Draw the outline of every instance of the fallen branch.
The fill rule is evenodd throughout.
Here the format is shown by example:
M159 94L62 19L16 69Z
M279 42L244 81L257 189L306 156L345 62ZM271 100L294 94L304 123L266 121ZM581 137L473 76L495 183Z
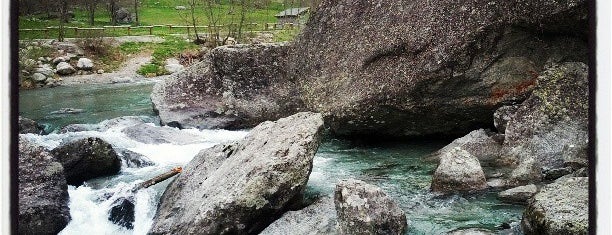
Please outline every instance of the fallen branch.
M137 185L130 190L131 194L125 197L121 197L115 200L112 207L109 212L109 216L108 219L112 222L116 224L124 227L128 229L134 229L133 223L135 220L135 212L134 195L137 191L154 185L172 177L182 172L182 167L177 167L166 173L157 176L151 179L141 183Z

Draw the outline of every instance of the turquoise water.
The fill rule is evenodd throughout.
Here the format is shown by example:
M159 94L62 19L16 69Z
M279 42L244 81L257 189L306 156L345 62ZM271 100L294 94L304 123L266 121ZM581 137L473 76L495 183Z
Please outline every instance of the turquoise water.
M407 141L366 145L353 143L349 141L328 138L322 143L314 160L313 169L307 188L307 195L332 195L336 182L341 179L356 178L379 186L399 203L400 207L406 212L409 226L408 234L441 234L460 228L484 228L496 231L502 223L510 223L519 221L523 210L523 206L509 205L496 199L497 192L490 192L478 195L437 197L429 192L431 178L436 165L420 159L444 146L449 141ZM122 116L136 115L141 116L154 116L149 96L152 89L153 83L137 84L70 86L47 89L20 91L20 114L46 125L48 130L55 130L71 123L97 123L101 121ZM51 114L62 108L84 109L82 113L72 114ZM93 181L92 183L104 185L110 182ZM121 179L131 176L126 175L117 177Z
M150 83L122 84L92 85L61 86L53 88L30 90L21 90L19 93L19 114L23 116L34 120L46 126L46 131L52 131L69 124L80 123L96 123L108 119L123 116L154 116L151 104L150 96L154 83ZM63 108L82 109L83 113L65 114L57 114L51 113Z

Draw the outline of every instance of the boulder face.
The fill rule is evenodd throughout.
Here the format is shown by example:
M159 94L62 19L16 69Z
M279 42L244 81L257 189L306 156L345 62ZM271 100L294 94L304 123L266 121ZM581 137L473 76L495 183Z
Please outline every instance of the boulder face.
M350 179L339 181L335 188L334 199L338 220L340 234L392 234L401 235L405 233L407 229L407 221L404 211L389 197L377 186L371 185L359 180Z
M38 134L45 134L44 127L35 122L34 120L20 116L19 115L18 120L19 134L25 134L29 133Z
M96 177L112 175L118 173L121 167L121 161L117 154L113 149L111 145L99 138L92 137L83 139L64 144L50 151L63 166L67 182L71 185L80 185L85 181Z
M160 144L164 143L181 144L188 144L197 142L200 137L194 135L181 132L178 129L169 127L160 127L142 123L127 127L121 131L128 136L128 137L140 142L150 144Z
M477 158L459 147L455 147L440 158L440 162L432 178L431 190L434 192L443 193L452 193L459 192L459 193L480 191L488 187L484 172Z
M307 109L322 113L328 125L338 134L379 134L397 136L415 136L435 134L464 134L480 127L492 126L491 117L498 106L523 101L535 85L535 81L547 61L587 61L587 50L583 35L587 28L587 14L586 1L525 1L519 0L501 1L461 1L430 1L426 0L406 1L381 1L323 0L310 18L300 37L296 38L295 48L290 54L291 79L296 81ZM552 33L544 35L540 32Z
M588 177L564 177L551 184L547 185L537 194L530 201L523 215L522 222L522 227L526 235L535 234L588 234L588 219L589 215L588 202Z
M43 148L32 143L23 138L19 138L18 171L18 205L19 209L18 216L18 234L57 234L67 225L70 220L70 216L68 204L69 198L66 181L62 164L55 161L53 156Z
M494 165L496 161L500 156L502 145L492 137L493 133L488 132L483 129L479 129L471 132L465 136L455 140L450 144L430 155L427 160L434 161L438 161L444 155L456 147L459 147L477 158L482 165Z
M168 187L163 195L151 229L149 234L254 234L261 231L301 199L312 168L312 161L319 144L323 127L323 120L320 114L308 113L299 113L275 122L264 122L256 127L241 141L232 144L220 145L202 151L189 163L185 167L183 171Z
M205 57L203 61L175 74L172 78L156 85L151 96L152 102L161 119L162 124L182 128L201 128L212 129L216 128L233 129L252 127L264 121L274 120L294 114L301 110L301 102L298 97L294 84L286 79L286 61L288 46L284 44L258 44L254 45L244 45L226 46L215 48Z
M334 198L329 197L319 199L307 207L298 211L291 211L286 213L280 218L275 221L259 234L262 235L284 235L288 234L295 235L332 235L337 234L336 224L337 218L334 203Z
M572 167L576 169L588 166L586 150L588 145L588 72L585 64L576 62L553 65L538 78L538 85L529 98L520 105L507 124L503 149L505 161L519 163L517 170L528 167L527 164L536 164L539 169L533 169L541 172L540 176L512 179L519 184L541 181L541 174L566 167Z

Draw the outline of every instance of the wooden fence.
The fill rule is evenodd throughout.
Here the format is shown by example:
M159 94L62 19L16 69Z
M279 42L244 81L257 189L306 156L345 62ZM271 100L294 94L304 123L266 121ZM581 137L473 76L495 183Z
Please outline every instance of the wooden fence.
M74 30L75 37L77 37L83 32L102 31L103 33L108 31L127 30L127 34L128 36L132 35L133 30L144 29L148 30L149 35L154 35L154 29L160 29L167 28L170 33L179 33L185 29L188 35L191 35L191 30L195 28L192 26L184 26L168 24L166 25L136 26L123 25L121 26L109 26L85 28L75 27L65 27L66 30ZM292 23L265 23L261 24L257 23L250 23L242 26L248 29L244 31L258 31L252 29L263 26L262 30L265 31L276 30L293 29L297 26ZM49 39L49 34L51 30L59 30L59 26L48 27L35 29L19 29L19 32L44 32L44 37ZM213 26L219 28L223 28L232 26L237 28L238 24L234 24L230 25L219 25ZM207 29L211 26L195 26L199 29Z

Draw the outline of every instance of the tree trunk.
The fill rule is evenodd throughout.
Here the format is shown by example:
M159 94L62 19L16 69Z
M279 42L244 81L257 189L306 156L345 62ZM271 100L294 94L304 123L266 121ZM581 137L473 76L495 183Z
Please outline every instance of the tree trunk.
M132 191L135 192L141 189L147 188L154 185L182 172L182 167L177 167L175 168L174 168L170 171L166 173L157 176L151 179L141 183L135 187Z
M113 25L117 25L116 17L116 13L115 13L117 9L116 8L116 4L115 0L110 0L109 7L109 11L111 18L111 24Z
M58 41L63 42L65 37L65 27L64 27L67 20L67 0L61 0L60 5L60 20L59 18L60 23L59 24Z
M136 25L139 25L138 7L139 3L138 0L134 0L134 4L135 18Z

